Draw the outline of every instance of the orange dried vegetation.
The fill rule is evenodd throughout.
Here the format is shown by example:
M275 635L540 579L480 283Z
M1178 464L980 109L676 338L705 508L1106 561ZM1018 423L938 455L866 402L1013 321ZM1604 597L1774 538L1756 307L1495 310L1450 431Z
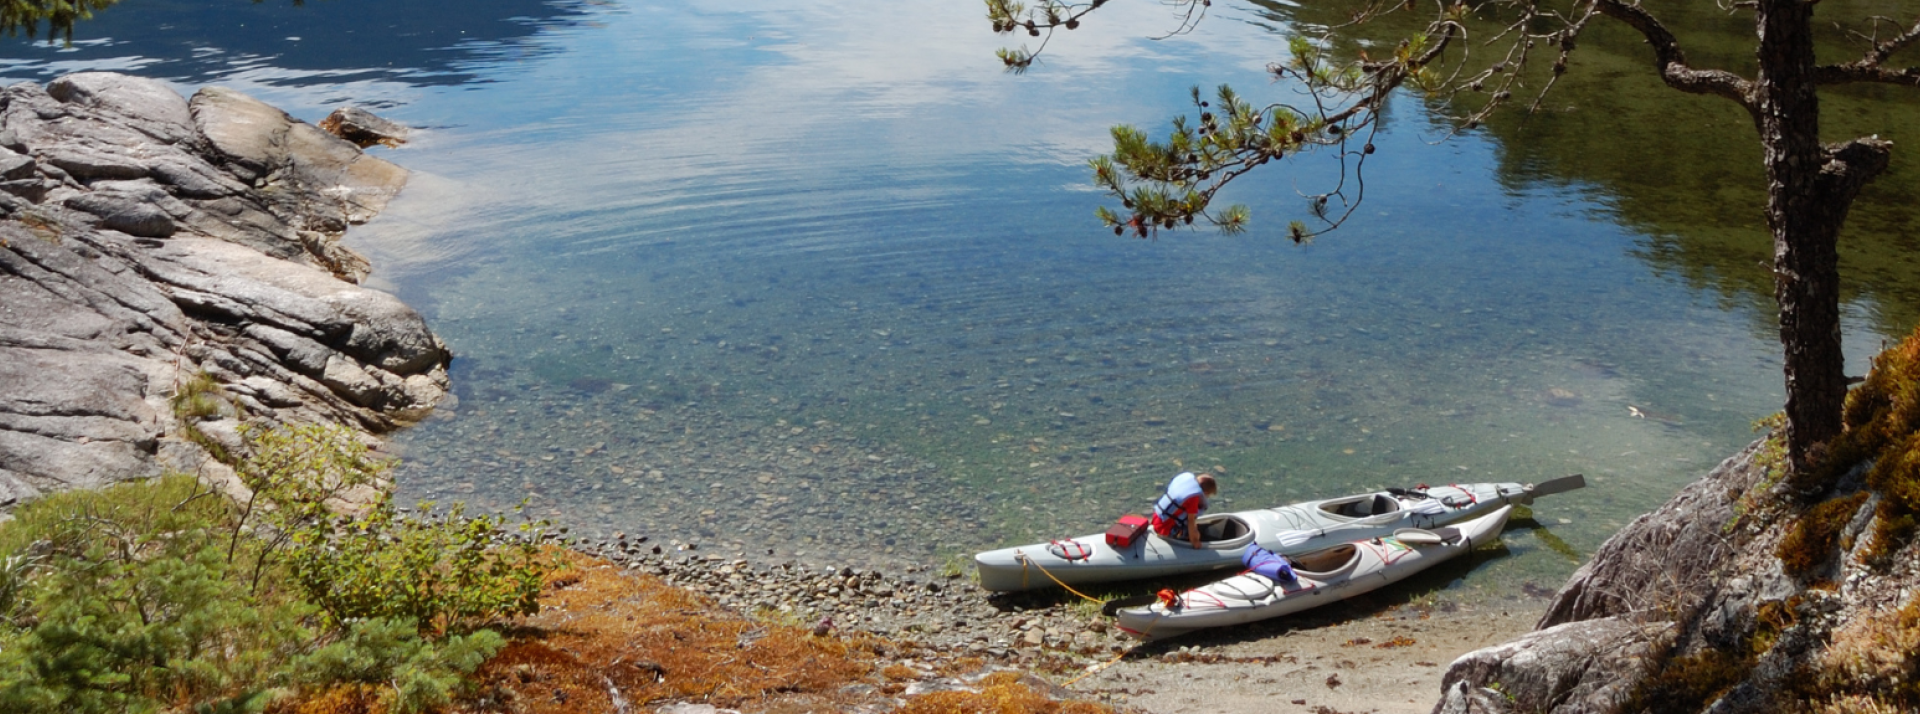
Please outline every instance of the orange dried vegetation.
M1112 708L1091 702L1053 700L1021 681L1022 675L1014 672L1000 672L989 675L977 684L978 692L947 691L930 693L913 698L903 707L896 710L897 714L1111 714Z
M559 556L568 567L549 578L541 613L516 623L507 646L476 673L478 687L455 706L455 711L530 714L589 712L643 712L678 700L707 703L723 708L777 714L802 712L893 709L910 679L977 674L985 664L976 658L957 658L939 672L924 674L891 658L911 655L919 646L861 633L814 636L812 628L754 620L718 607L699 596L648 575L629 573L606 561L566 551ZM921 713L1066 714L1112 714L1112 708L1091 702L1064 702L1051 699L1044 684L1037 689L1021 681L1021 673L993 673L971 687L979 691L942 691L910 697L897 711ZM357 709L318 709L311 714L361 714Z
M384 714L390 710L390 698L386 689L372 685L362 684L348 684L331 688L301 701L278 704L269 708L269 712L277 714Z
M542 613L521 622L509 645L477 672L481 691L461 708L534 714L588 711L616 711L615 692L627 707L642 708L650 703L681 700L707 702L726 709L747 706L774 694L810 694L828 697L872 673L881 644L871 636L815 636L807 629L750 620L713 606L692 593L668 585L654 577L627 573L608 562L568 553L569 573L551 581L553 586L542 598Z
M1828 445L1827 455L1816 467L1794 476L1796 487L1805 495L1821 492L1854 466L1871 460L1875 463L1867 476L1868 487L1881 495L1873 538L1864 555L1869 564L1883 567L1920 533L1920 327L1911 336L1876 356L1865 382L1848 393L1843 417L1847 430Z

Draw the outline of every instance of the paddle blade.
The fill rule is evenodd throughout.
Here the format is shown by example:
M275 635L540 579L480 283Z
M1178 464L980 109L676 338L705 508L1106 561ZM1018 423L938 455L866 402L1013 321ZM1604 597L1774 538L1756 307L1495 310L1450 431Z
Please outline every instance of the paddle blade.
M1537 497L1561 493L1582 488L1586 486L1583 474L1576 474L1549 480L1533 486L1531 490L1531 496Z
M1419 529L1406 528L1395 530L1393 537L1403 543L1414 545L1430 545L1443 543L1444 539L1439 535L1430 531Z

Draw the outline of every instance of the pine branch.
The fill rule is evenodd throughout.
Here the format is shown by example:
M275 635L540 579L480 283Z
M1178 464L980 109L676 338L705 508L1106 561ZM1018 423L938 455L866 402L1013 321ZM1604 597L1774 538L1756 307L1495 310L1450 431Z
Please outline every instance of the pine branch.
M1007 70L1014 73L1024 73L1045 49L1056 28L1078 29L1081 18L1106 4L1110 0L1092 0L1084 4L1071 4L1057 0L1043 0L1037 7L1029 8L1014 0L985 0L989 19L995 32L1003 34L1024 31L1031 37L1044 37L1038 49L999 49L996 54L1003 62ZM1204 2L1209 0L1184 0L1188 2Z

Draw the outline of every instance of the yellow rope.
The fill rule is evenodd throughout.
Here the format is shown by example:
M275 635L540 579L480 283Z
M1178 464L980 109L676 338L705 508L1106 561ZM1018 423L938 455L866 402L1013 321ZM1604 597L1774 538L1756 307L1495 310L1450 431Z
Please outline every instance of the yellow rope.
M1061 587L1074 594L1092 602L1104 604L1104 601L1084 594L1072 588L1053 575L1045 568L1020 552L1019 556L1023 567L1022 574L1022 585L1026 586L1026 567L1030 565L1044 574L1050 579Z
M1137 649L1138 645L1129 648L1112 659L1106 662L1090 668L1085 672L1063 683L1061 688L1068 688L1079 681L1100 672L1109 667L1121 661ZM1148 622L1147 628L1138 635L1144 640L1153 627L1158 622L1158 618Z
M1041 572L1065 590L1091 602L1104 604L1104 601L1091 597L1072 588L1052 574L1044 567L1017 550L1016 554L1022 565L1022 585L1024 589L1027 584L1027 566L1030 565ZM1130 648L1112 659L1094 667L1060 685L1064 688L1069 687L1081 680L1117 663L1133 652L1135 648ZM1148 623L1148 628L1140 633L1143 639L1158 619Z
M1097 673L1112 665L1121 661L1128 655L1132 653L1134 648L1129 648L1127 651L1123 652L1111 660L1088 669L1088 671L1069 680L1060 685L1063 688L1069 688L1080 680Z

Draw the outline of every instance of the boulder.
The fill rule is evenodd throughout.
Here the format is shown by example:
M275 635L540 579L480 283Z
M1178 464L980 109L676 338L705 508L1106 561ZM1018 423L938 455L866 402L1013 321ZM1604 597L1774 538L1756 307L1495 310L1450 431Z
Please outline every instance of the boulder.
M1667 628L1636 623L1623 618L1605 618L1565 624L1531 633L1512 642L1471 652L1452 662L1442 682L1442 699L1433 709L1434 714L1467 714L1471 712L1537 712L1560 714L1617 711L1631 692L1625 688L1643 668L1650 641Z
M9 180L25 179L34 175L36 165L33 158L20 154L9 149L0 149L0 177Z
M363 154L357 146L243 94L219 87L197 91L190 104L194 119L215 150L235 168L236 175L263 188L262 181L302 199L311 220L337 223L336 230L371 219L403 187L406 177L405 170L383 160Z
M1745 714L1782 711L1839 711L1847 697L1862 709L1892 711L1912 702L1910 693L1877 678L1887 671L1903 677L1912 670L1914 630L1900 619L1920 591L1920 542L1879 543L1873 530L1882 496L1865 487L1871 458L1854 464L1817 495L1795 493L1778 471L1778 446L1765 437L1726 460L1657 509L1633 521L1602 545L1556 594L1535 630L1516 641L1466 654L1449 668L1435 714L1492 711L1613 714L1640 700L1635 710ZM1805 572L1788 573L1780 555L1783 542L1824 502L1843 506L1830 515L1840 530L1827 553L1812 559ZM1869 693L1893 698L1865 706ZM1876 419L1906 413L1889 409L1873 413ZM1878 547L1898 548L1882 556L1869 555ZM1858 429L1886 429L1877 422Z
M161 82L107 73L81 73L56 79L45 88L23 83L0 90L0 386L0 511L57 490L93 487L173 469L232 476L183 431L189 426L227 449L241 448L240 425L333 421L376 435L425 416L446 394L449 353L419 314L392 296L357 285L366 261L337 243L347 226L367 219L401 188L407 173L347 142L237 92L202 89L191 103ZM174 411L173 396L199 373L214 379L215 414Z
M378 116L357 107L343 107L337 109L319 123L320 128L353 143L362 148L368 148L376 144L394 147L406 142L409 131L407 127Z

